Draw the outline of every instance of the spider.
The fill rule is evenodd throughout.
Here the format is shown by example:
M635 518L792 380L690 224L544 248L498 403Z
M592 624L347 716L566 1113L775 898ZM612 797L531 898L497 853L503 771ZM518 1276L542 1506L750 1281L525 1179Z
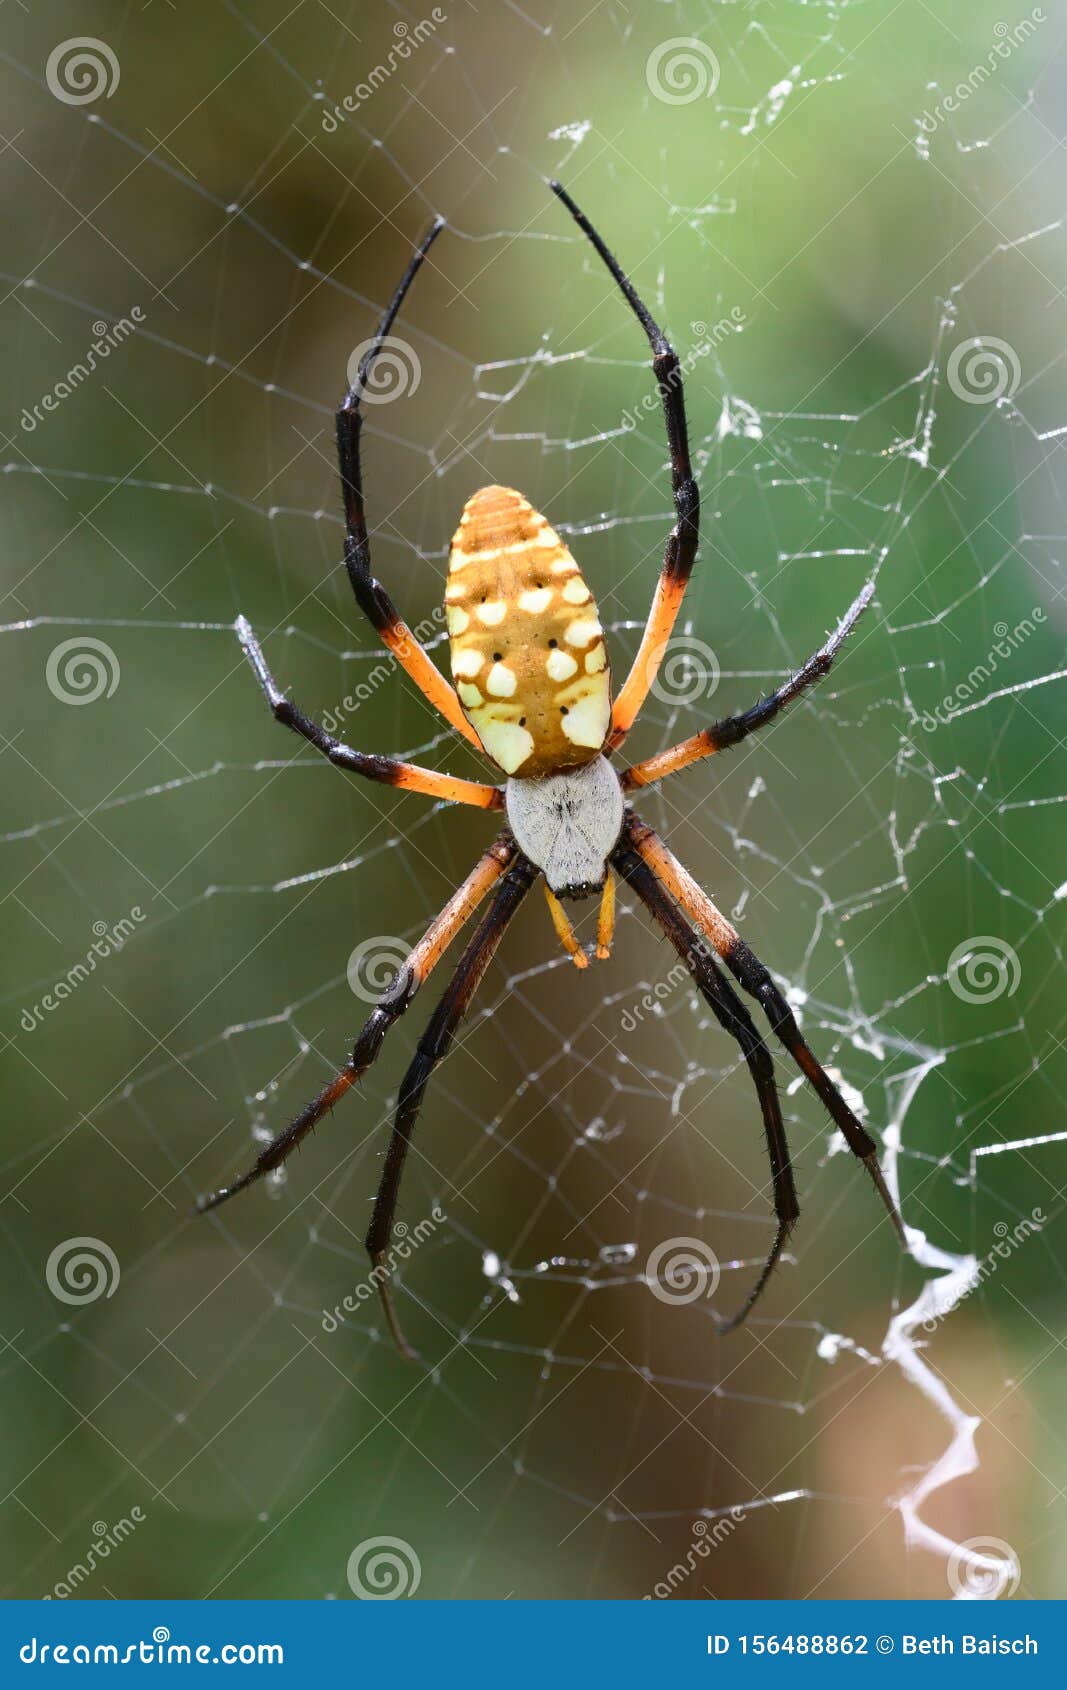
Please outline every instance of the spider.
M345 522L345 563L356 601L390 652L444 719L507 777L504 784L481 784L353 749L323 730L277 687L248 621L237 618L238 637L275 717L339 767L403 790L504 813L507 824L407 956L360 1031L347 1064L233 1183L198 1201L198 1213L214 1209L281 1164L374 1062L386 1037L478 906L493 895L422 1035L403 1081L366 1241L388 1328L402 1356L415 1357L401 1330L390 1289L390 1248L404 1162L431 1074L444 1057L515 912L540 874L557 936L577 967L589 966L562 902L600 894L596 956L609 955L614 917L614 871L625 881L667 936L720 1025L739 1045L759 1100L771 1171L776 1232L765 1263L736 1315L716 1318L720 1333L739 1328L762 1295L800 1213L770 1051L726 972L755 1000L871 1179L904 1245L904 1228L878 1162L876 1146L809 1047L770 973L666 845L627 803L627 795L740 743L825 675L871 598L874 585L866 585L820 650L771 695L644 761L618 771L607 759L621 747L654 682L682 602L698 547L699 494L690 463L682 375L678 357L610 250L561 183L550 186L606 266L648 339L668 440L675 518L644 633L631 669L614 700L602 628L590 589L561 537L518 491L485 486L468 500L451 546L445 600L454 686L449 685L371 572L360 455L361 403L375 359L444 220L436 218L413 255L336 415Z

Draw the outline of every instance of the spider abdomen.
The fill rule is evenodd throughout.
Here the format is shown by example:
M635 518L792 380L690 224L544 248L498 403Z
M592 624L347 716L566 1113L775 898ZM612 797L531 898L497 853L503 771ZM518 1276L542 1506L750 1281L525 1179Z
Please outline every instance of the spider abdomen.
M607 736L611 712L610 671L596 604L571 553L547 520L513 489L490 485L469 498L452 543L445 599L453 678L465 713L490 757L509 775L536 778L586 764L598 755Z

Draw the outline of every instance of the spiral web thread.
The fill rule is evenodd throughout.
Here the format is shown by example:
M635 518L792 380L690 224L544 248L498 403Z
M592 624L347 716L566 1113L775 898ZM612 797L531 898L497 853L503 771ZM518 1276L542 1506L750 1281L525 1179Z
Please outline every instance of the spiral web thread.
M751 1329L767 1343L789 1339L793 1379L765 1375L758 1391L711 1347L702 1250L725 1287L748 1282L769 1236L762 1204L745 1209L750 1245L721 1262L713 1254L721 1210L665 1193L653 1235L636 1224L655 1199L655 1166L637 1155L619 1160L618 1133L670 1132L724 1084L743 1092L732 1053L672 977L663 952L625 906L619 915L629 974L589 970L583 1019L563 1027L555 1021L569 964L554 951L545 925L543 951L532 965L510 965L506 945L463 1034L465 1052L492 1038L522 1081L511 1097L457 1095L445 1070L438 1093L547 1194L564 1190L578 1153L618 1188L626 1218L584 1218L599 1251L553 1242L529 1215L450 1205L430 1165L413 1168L405 1226L441 1201L426 1261L454 1247L481 1266L469 1318L436 1311L439 1331L528 1391L518 1435L504 1440L483 1403L475 1413L445 1367L430 1368L420 1426L447 1410L504 1476L492 1513L478 1524L482 1555L530 1487L551 1498L561 1538L582 1521L610 1526L615 1534L816 1506L815 1484L739 1472L730 1496L695 1482L692 1494L661 1507L630 1503L612 1486L578 1484L548 1451L531 1457L532 1432L564 1381L585 1372L624 1376L636 1366L605 1346L591 1352L574 1339L589 1306L611 1290L635 1310L632 1343L640 1344L653 1302L647 1272L650 1242L661 1240L653 1277L694 1313L689 1369L643 1367L648 1390L750 1402L780 1426L795 1414L813 1435L829 1369L899 1375L924 1427L924 1452L886 1503L903 1527L903 1542L920 1559L933 1556L960 1595L1002 1595L1017 1589L1030 1545L960 1539L937 1525L941 1492L973 1475L980 1462L979 1416L931 1350L959 1308L980 1309L988 1293L983 1262L997 1244L1043 1253L1051 1282L1062 1291L1063 1269L1055 1249L1067 1133L1038 1105L1056 1098L1056 1061L1063 1053L1030 1033L1029 1014L1063 967L1061 902L1067 883L1054 885L1029 857L1029 840L1062 819L1063 768L1045 754L1017 767L1000 754L1020 724L1055 718L1067 670L1048 663L1043 625L1061 609L1058 441L1067 429L1056 357L988 332L992 300L1029 283L1042 301L1064 271L1061 221L1007 222L948 282L941 273L917 280L927 310L928 352L905 377L847 412L775 408L754 389L731 388L731 343L716 343L704 365L690 414L708 512L755 497L773 536L796 532L775 506L788 490L826 511L828 536L810 550L779 548L755 564L734 560L752 589L741 635L711 654L698 590L646 717L648 747L671 744L697 726L712 660L718 682L715 709L750 703L807 655L778 611L779 589L792 570L842 566L842 608L866 578L877 585L871 618L891 655L873 685L853 657L838 687L832 679L818 695L827 752L848 767L855 736L879 732L893 753L868 805L860 838L818 832L811 841L790 829L788 782L780 759L754 753L701 827L708 857L694 863L744 929L749 889L772 878L811 929L769 956L813 1040L881 1132L887 1181L899 1195L913 1259L886 1286L881 1331L840 1332L832 1322L758 1312ZM33 524L64 521L67 499L133 500L165 536L169 512L208 501L216 528L238 520L245 542L284 575L287 558L316 556L335 572L340 547L336 494L329 488L330 393L303 391L281 353L270 376L223 331L210 350L161 309L136 328L131 351L169 367L231 375L260 425L321 433L323 504L277 503L267 477L207 486L198 478L141 472L132 462L52 461L42 426L28 440L16 430L3 463L21 559L14 588L25 610L5 618L6 649L79 703L115 696L136 710L160 633L196 650L205 693L235 662L231 619L201 619L179 593L179 613L69 615L35 573L40 549ZM218 1015L202 1038L139 1054L129 1077L87 1113L108 1142L134 1161L149 1146L190 1196L212 1169L243 1162L336 1063L336 1039L314 1039L323 1003L345 991L346 927L313 990L288 998L280 978L271 1012L253 1020ZM583 349L561 334L557 301L546 307L543 344L483 363L450 350L442 363L456 409L451 436L463 436L473 463L511 441L513 413L537 485L538 467L591 458L628 431L586 429L602 389L631 377L634 392L648 379L640 354L590 320ZM364 839L343 860L316 860L314 840L290 875L261 874L253 857L245 877L215 882L209 838L173 894L114 947L151 946L160 966L180 970L183 934L216 899L250 901L267 928L278 910L298 921L304 899L378 876L383 861L403 891L404 918L385 944L413 943L440 901L419 879L452 821L438 807L408 799L402 811L361 795ZM361 1103L378 1127L317 1186L315 1202L297 1176L277 1181L257 1223L281 1244L248 1260L264 1322L279 1308L314 1335L319 1303L330 1305L340 1256L349 1285L364 1278L357 1226L321 1241L325 1217L362 1212L396 1089L372 1076ZM792 104L827 99L833 83L865 63L827 12L816 36L757 27L782 74L762 76L751 40L705 95L728 130L745 135L788 118ZM245 756L230 743L218 759L144 780L137 772L93 804L93 827L119 816L163 813L177 826L189 795L238 783L243 794L270 785L270 803L306 804L309 786L335 777L263 735ZM1034 121L1032 99L983 108L980 93L931 138L913 109L899 114L910 168L934 197L981 196L980 174L990 149L1006 153ZM297 247L252 206L231 210L227 192L192 178L165 149L147 149L105 106L89 106L80 147L122 150L175 206L190 200L293 277L310 270ZM199 1591L253 1590L246 1577L269 1540L328 1475L319 1468L310 1427L254 1493L220 1458L222 1481L232 1480L247 1502L247 1525L205 1571ZM102 1312L120 1306L111 1263L98 1264L103 1300L75 1251L40 1279L36 1325L18 1341L30 1364L46 1372L62 1330L78 1332L88 1353L108 1344ZM561 526L574 547L606 537L650 579L668 517L657 416L641 411L635 432L648 473L636 495ZM963 872L974 889L975 920L948 955L927 955L908 903L922 899L932 848L959 834ZM8 278L13 297L37 316L62 322L65 346L90 324L121 319L128 295L84 298L60 260ZM159 1127L155 1101L167 1083L226 1055L242 1120L225 1121L225 1099L180 1142ZM235 7L224 8L257 64L269 56L273 91L284 90L296 132L315 136L323 91L307 78L312 56L266 36ZM815 1108L779 1065L792 1133L804 1154L804 1217L814 1226L831 1189L840 1203L840 1164ZM331 642L303 629L299 606L269 644L278 672L312 654L344 687L371 675L382 659L363 632ZM16 887L52 858L79 817L57 789L35 788L36 807L4 830ZM34 1594L65 1566L97 1517L107 1518L117 1478L27 1554L9 1593ZM36 1132L8 1149L6 1175L16 1202L23 1183L57 1175L77 1120L45 1100ZM213 1441L198 1408L250 1362L261 1326L181 1385L185 1436L177 1469ZM913 950L911 974L878 1001L879 968L848 962L851 935L872 913L888 925L901 920ZM525 155L512 145L500 166L581 177L597 134L577 119L548 136L529 130ZM374 1499L376 1535L355 1531L348 1586L362 1580L368 1542L372 1583L392 1569L410 1587L408 1539L389 1534L391 1473ZM1013 464L1018 496L996 510L997 539L968 532L966 482L991 457ZM566 1124L569 1147L556 1162L542 1162L535 1139L510 1137L515 1100L530 1094ZM529 1301L547 1280L565 1293L538 1339L512 1342L485 1314ZM507 250L536 261L546 236L454 217L455 235L488 258ZM429 521L414 535L387 526L376 536L380 572L389 580L412 538L430 568L443 570L443 532ZM127 1459L139 1473L171 1435L173 1404L152 1387L119 1382L115 1389L142 1390L149 1425ZM37 1060L17 1027L22 1006L37 1003L56 978L50 951L37 956L7 998L10 1039ZM652 993L656 1060L635 1063L619 1038L619 1022ZM382 947L360 939L347 971L358 1000L384 983ZM1008 649L954 707L955 729L923 723L990 648ZM132 1258L121 1249L123 1288L180 1245L177 1219ZM643 808L666 831L692 821L701 790L694 780L681 800L650 796ZM705 225L743 207L743 177L731 195L685 213L698 252ZM396 411L368 411L369 454L379 466L399 434ZM420 103L414 69L391 83L389 124L414 120ZM995 1077L981 1094L952 1082L976 1047L990 1046ZM488 158L507 135L470 89L469 127ZM961 565L941 578L915 569L932 525ZM346 297L358 330L368 332L378 302L325 273L323 288ZM347 1322L373 1364L386 1355L372 1304ZM432 726L412 745L381 746L413 760L435 763L450 737ZM392 156L386 97L359 115L364 137ZM640 1453L639 1413L615 1435L619 1485ZM36 60L6 59L24 98L48 98ZM510 10L509 37L563 52L525 11ZM477 1594L483 1586L477 1553L433 1594ZM940 1220L945 1193L968 1194L971 1237ZM445 433L423 446L404 436L428 474L450 462ZM35 1462L15 1476L7 1506L33 1512ZM639 632L634 616L605 615L618 651L632 652ZM509 1002L553 1045L534 1065ZM418 72L429 76L451 39L445 29L419 46ZM626 27L606 7L593 27L626 49ZM706 62L674 65L670 89L680 99ZM660 277L660 300L681 349L686 330L672 319L670 274ZM827 946L844 949L832 996L824 995ZM667 175L649 164L656 207L671 203ZM167 1330L199 1317L178 1303L160 1313ZM571 229L555 230L577 268L588 264ZM1034 631L1019 631L1024 596L1043 611ZM977 731L954 740L948 761L937 736L947 736L968 718ZM938 1042L947 990L958 1036ZM218 286L227 291L229 237L217 246ZM233 610L251 609L248 572L239 574ZM616 1570L595 1593L636 1594ZM748 641L777 660L752 669L744 663ZM795 1563L789 1594L818 1594ZM664 1215L672 1216L679 1251L663 1253ZM426 344L413 314L413 342L437 365L440 349ZM1026 1085L1026 1114L999 1105ZM648 960L636 965L630 932L640 928ZM1016 1171L1009 1193L996 1186L1006 1158ZM16 1214L5 1234L17 1258L21 1225ZM583 427L567 434L568 409L580 407ZM445 637L435 627L427 642L440 661ZM558 410L553 383L566 374L568 387ZM118 1557L107 1579L126 1593ZM574 1100L599 1089L598 1112ZM318 708L305 676L299 688L305 705ZM352 1143L351 1124L323 1129ZM964 1023L959 1003L986 1013ZM597 1551L611 1567L611 1533Z

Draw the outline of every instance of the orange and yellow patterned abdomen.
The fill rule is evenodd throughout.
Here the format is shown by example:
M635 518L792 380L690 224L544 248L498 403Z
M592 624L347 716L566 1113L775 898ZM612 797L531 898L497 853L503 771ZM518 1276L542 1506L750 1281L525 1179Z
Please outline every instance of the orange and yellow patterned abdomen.
M610 671L596 604L568 548L542 515L513 489L490 485L469 499L452 543L445 597L452 673L464 711L493 761L508 774L533 779L587 763L603 749L611 717Z

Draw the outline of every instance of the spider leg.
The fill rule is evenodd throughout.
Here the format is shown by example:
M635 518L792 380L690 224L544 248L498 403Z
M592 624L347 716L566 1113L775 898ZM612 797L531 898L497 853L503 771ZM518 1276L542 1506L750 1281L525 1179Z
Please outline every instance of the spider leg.
M800 1213L771 1055L743 1004L718 967L714 958L652 869L628 843L617 846L612 861L668 937L721 1026L738 1043L759 1097L772 1176L774 1210L777 1224L775 1237L763 1268L739 1311L730 1320L717 1322L720 1335L736 1329L745 1321L773 1273Z
M660 780L722 750L731 748L774 720L783 709L829 672L838 652L874 595L874 583L868 582L822 647L807 660L803 666L774 692L744 712L719 720L706 729L671 748L625 770L621 777L624 790L630 791Z
M605 879L598 915L596 954L598 960L606 960L610 957L615 927L615 891L614 878L609 871Z
M459 1026L513 916L539 872L524 856L517 854L473 936L417 1044L415 1054L400 1086L396 1113L366 1241L386 1320L398 1348L405 1359L414 1359L414 1353L401 1332L391 1293L390 1245L404 1164L429 1080L437 1065L447 1056Z
M564 951L579 970L584 970L589 966L588 959L575 933L567 913L545 880L543 886L554 930Z
M875 1145L801 1035L793 1014L766 969L699 885L646 823L628 810L623 829L623 842L631 844L712 944L744 990L757 999L766 1014L776 1036L791 1055L816 1092L853 1154L864 1164L904 1247L908 1247L906 1233L895 1201L888 1188L879 1163Z
M677 355L610 250L563 186L554 180L549 185L594 247L623 294L648 338L652 353L652 363L663 408L671 465L672 492L676 519L666 545L663 564L644 633L628 677L615 700L606 751L618 746L628 734L656 677L683 598L696 555L699 533L699 493L692 471L689 452L682 372Z
M462 712L457 695L401 617L393 601L371 573L370 546L364 504L360 444L362 425L361 403L374 364L407 293L434 240L444 226L444 220L437 217L420 242L360 364L353 384L348 388L336 414L336 430L346 529L345 562L356 601L385 645L438 712L477 749L482 750L480 740Z
M270 1171L280 1166L352 1085L369 1069L379 1053L386 1035L406 1009L455 936L494 885L510 867L518 851L508 834L503 834L491 844L472 871L409 954L384 992L358 1035L349 1061L305 1109L262 1150L253 1165L233 1183L197 1200L194 1213L205 1213L220 1206Z
M396 788L486 809L503 808L503 797L499 788L428 770L390 757L359 752L339 741L317 724L281 692L271 674L259 644L247 620L241 615L235 624L238 637L275 717L309 742L334 764Z

